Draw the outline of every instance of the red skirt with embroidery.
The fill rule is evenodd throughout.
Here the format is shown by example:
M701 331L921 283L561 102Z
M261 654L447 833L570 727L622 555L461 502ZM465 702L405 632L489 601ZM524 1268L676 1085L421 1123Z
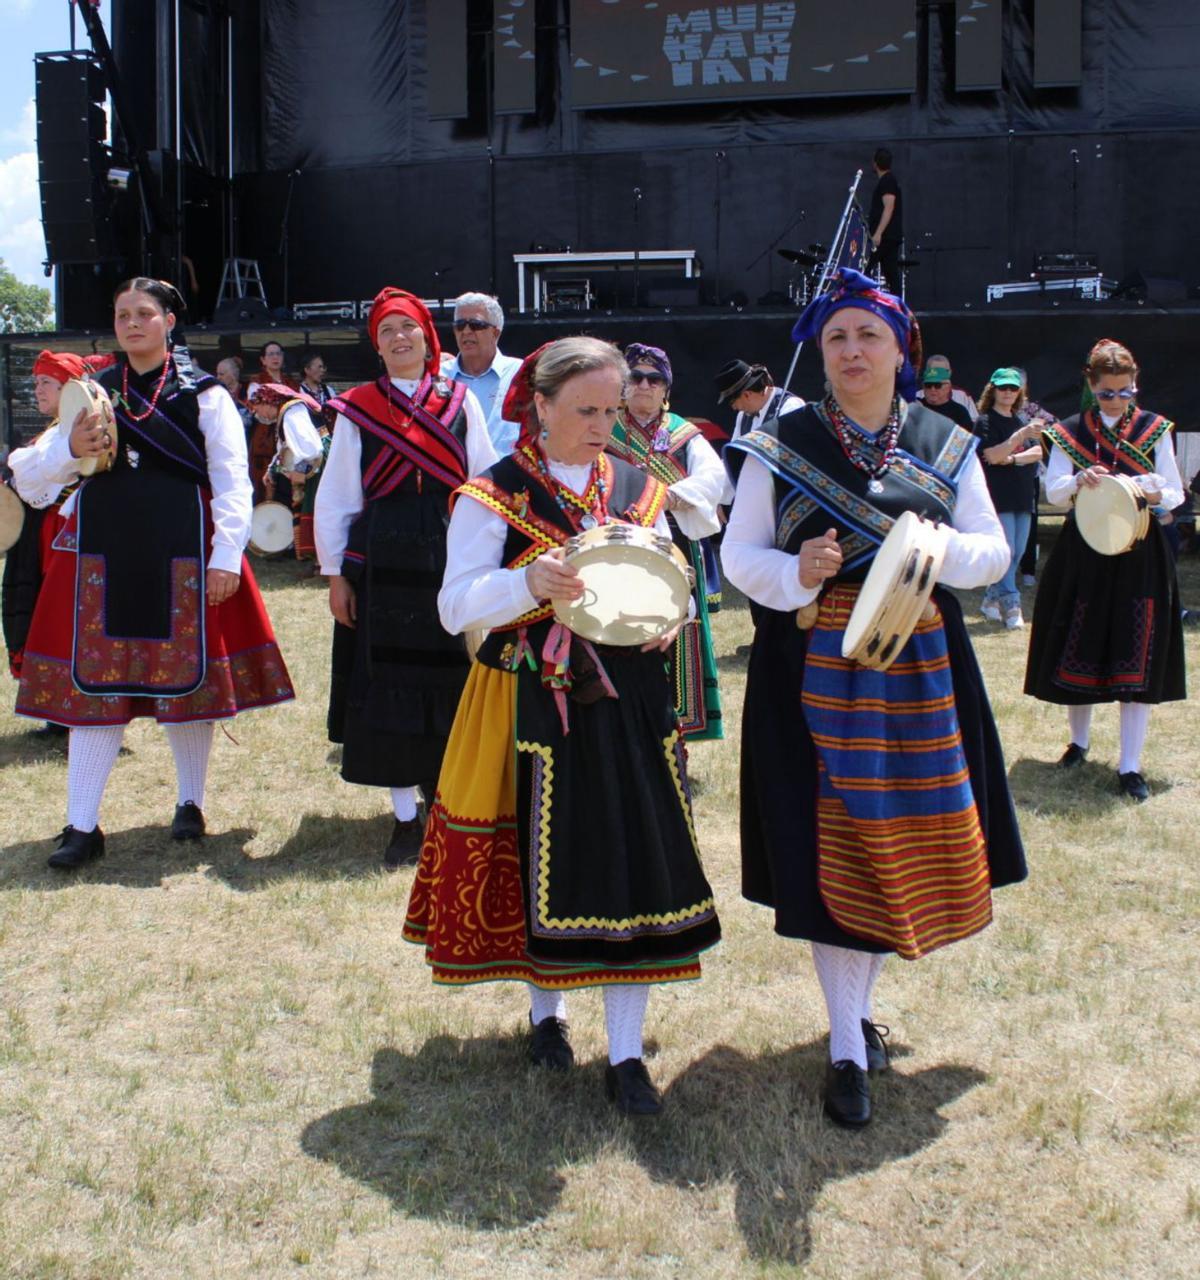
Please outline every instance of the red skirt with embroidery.
M66 521L54 519L54 545L45 564L45 574L25 647L15 711L20 715L73 727L125 724L141 715L166 723L228 719L243 711L292 700L294 691L260 593L246 558L242 557L240 586L233 596L217 607L204 603L205 657L203 681L195 691L181 696L83 693L73 679L77 558L75 547L76 516L72 514ZM127 668L142 661L135 648L143 643L148 647L162 642L113 640L117 660ZM152 668L156 657L147 654L142 665ZM205 517L205 539L211 539L211 522ZM104 662L104 655L91 654L91 662ZM182 619L181 627L194 626L195 620Z

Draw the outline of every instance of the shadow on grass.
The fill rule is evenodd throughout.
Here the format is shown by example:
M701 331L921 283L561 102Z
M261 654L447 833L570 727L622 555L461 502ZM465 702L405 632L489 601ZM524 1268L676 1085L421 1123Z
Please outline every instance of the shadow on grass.
M748 665L752 647L749 643L737 646L732 653L719 654L716 658L716 665L720 671L737 671L744 672L748 671Z
M24 765L40 762L58 762L65 765L67 757L67 735L56 736L44 735L35 722L21 720L20 724L24 727L19 731L0 734L0 769L16 765Z
M370 1100L326 1114L303 1130L301 1146L308 1155L335 1164L344 1174L385 1195L404 1213L493 1230L515 1229L544 1217L556 1207L565 1185L565 1170L598 1158L622 1142L653 1179L688 1191L731 1180L735 1187L737 1224L750 1254L763 1261L802 1262L811 1253L810 1213L826 1182L858 1175L910 1156L937 1140L948 1123L939 1111L986 1078L973 1068L948 1064L905 1075L894 1071L873 1085L877 1118L868 1130L853 1135L833 1128L819 1113L826 1041L751 1056L721 1045L694 1062L665 1090L666 1110L659 1120L635 1121L621 1118L603 1098L603 1062L586 1063L565 1076L545 1076L526 1066L526 1038L515 1036L464 1040L437 1035L411 1055L384 1047L373 1056Z
M332 881L354 879L379 873L384 849L392 833L394 818L389 812L377 816L355 819L337 815L304 815L297 829L275 853L266 856L217 861L213 860L208 874L238 891L254 892L282 880Z
M1021 757L1010 767L1008 777L1016 806L1050 816L1069 816L1083 814L1093 817L1134 803L1119 791L1115 762L1086 761L1070 770L1059 769L1056 760L1042 761ZM1166 779L1148 775L1146 779L1153 796L1171 791L1173 784Z
M106 856L73 872L54 871L46 866L46 860L57 846L53 838L9 846L0 865L0 891L17 889L54 890L81 884L111 884L131 888L159 888L165 879L206 866L223 877L239 864L249 862L245 849L256 833L243 827L210 835L199 841L171 841L168 823L106 833Z

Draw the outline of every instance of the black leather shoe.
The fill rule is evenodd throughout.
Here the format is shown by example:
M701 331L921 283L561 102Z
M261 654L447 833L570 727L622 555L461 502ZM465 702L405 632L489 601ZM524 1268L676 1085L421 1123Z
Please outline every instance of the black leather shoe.
M561 1072L569 1071L574 1063L574 1054L568 1038L568 1023L553 1016L548 1016L533 1026L530 1048L530 1058L533 1065L546 1070Z
M890 1056L885 1042L890 1033L890 1028L873 1022L863 1018L861 1022L866 1048L866 1053L869 1073L875 1074L887 1071L890 1066Z
M605 1074L606 1092L608 1097L623 1114L633 1116L655 1116L661 1113L663 1106L661 1095L652 1082L642 1059L629 1058L615 1065L607 1065Z
M1119 784L1123 793L1139 803L1149 799L1150 793L1147 785L1140 772L1133 771L1118 774Z
M203 813L195 802L189 801L176 806L171 829L171 839L179 841L197 839L203 837L206 829Z
M827 1116L836 1124L844 1128L857 1129L865 1127L871 1121L871 1102L867 1073L852 1061L845 1060L827 1065L824 1098L824 1109Z
M105 843L103 833L98 826L89 832L81 832L68 824L58 838L59 844L57 850L49 857L47 865L56 870L74 870L105 855Z
M1078 766L1085 761L1088 749L1079 746L1072 741L1058 762L1058 767L1068 769Z
M424 805L418 805L417 817L407 821L395 820L392 835L383 855L383 868L388 871L394 871L406 866L414 866L418 863L423 840L426 822Z

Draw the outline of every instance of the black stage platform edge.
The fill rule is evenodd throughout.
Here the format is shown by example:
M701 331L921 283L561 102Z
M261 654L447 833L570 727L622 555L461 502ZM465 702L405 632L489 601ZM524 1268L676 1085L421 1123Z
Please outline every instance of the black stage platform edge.
M987 307L919 313L926 353L948 354L954 366L954 382L977 396L994 368L1012 364L1028 369L1033 397L1062 417L1075 411L1079 401L1081 368L1090 345L1103 336L1127 342L1140 362L1144 404L1172 418L1181 430L1200 429L1191 371L1200 339L1200 304L1166 308L1107 303L1020 308ZM537 316L509 314L500 347L508 354L522 355L553 338L582 331L623 345L636 339L665 348L676 373L671 403L678 412L731 426L731 414L716 403L711 381L716 370L733 357L766 363L779 383L785 375L794 349L789 335L796 314L792 309L710 307L674 310L598 311ZM225 355L242 353L248 374L257 367L257 350L267 339L282 342L293 366L304 347L318 348L326 359L331 384L342 387L373 377L379 366L361 324L348 322L320 324L277 320L251 329L196 325L187 327L188 342L199 363L210 369ZM29 372L36 352L45 346L84 352L114 349L111 333L84 331L0 336L0 410L7 440L33 426ZM822 395L823 381L817 352L811 346L803 350L791 388L807 399ZM446 350L455 350L448 323L439 322Z

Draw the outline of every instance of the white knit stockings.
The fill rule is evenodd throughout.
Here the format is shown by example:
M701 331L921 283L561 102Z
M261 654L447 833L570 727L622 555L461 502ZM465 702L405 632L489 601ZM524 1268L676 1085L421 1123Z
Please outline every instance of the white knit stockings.
M69 734L67 822L80 832L90 832L97 826L100 806L110 773L119 753L124 733L124 725L72 728Z
M208 766L212 743L214 726L213 722L188 722L163 726L174 757L177 780L177 804L181 805L190 801L203 810Z

